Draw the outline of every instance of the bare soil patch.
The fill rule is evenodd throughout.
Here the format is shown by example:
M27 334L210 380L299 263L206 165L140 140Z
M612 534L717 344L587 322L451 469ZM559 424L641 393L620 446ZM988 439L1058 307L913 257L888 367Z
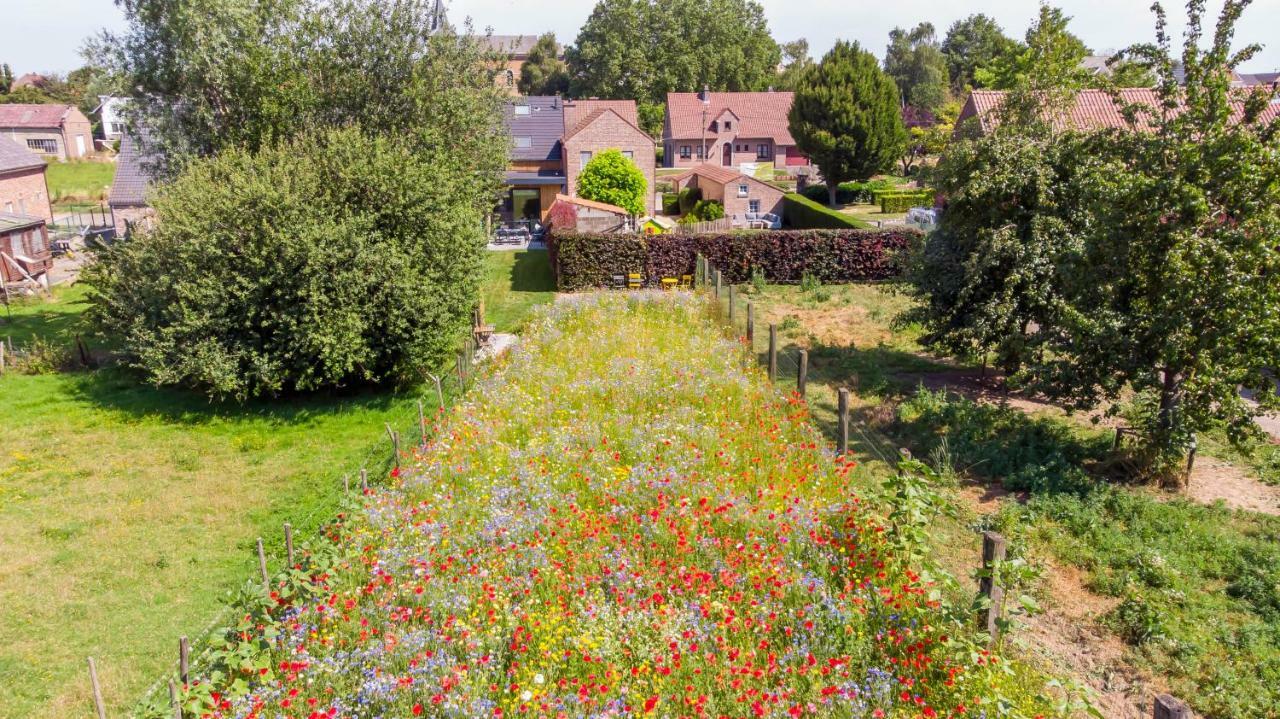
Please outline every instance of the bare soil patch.
M1267 485L1250 476L1240 468L1215 458L1201 456L1196 460L1187 494L1192 500L1206 504L1212 504L1220 500L1232 508L1280 516L1280 487Z

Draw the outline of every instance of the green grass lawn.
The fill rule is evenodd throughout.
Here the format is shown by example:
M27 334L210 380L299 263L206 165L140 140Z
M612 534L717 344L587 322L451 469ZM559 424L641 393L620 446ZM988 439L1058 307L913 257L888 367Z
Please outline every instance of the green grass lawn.
M90 714L85 657L94 655L112 717L122 715L174 661L179 635L199 635L218 616L227 596L255 573L254 538L264 536L272 550L280 551L282 522L290 521L301 541L337 511L344 477L368 462L375 471L390 456L383 423L391 422L407 438L415 435L418 392L369 391L257 402L245 405L211 403L202 395L149 387L121 368L29 375L10 372L0 378L0 562L0 717L58 718ZM520 327L534 305L552 299L545 253L489 253L485 293L491 319L505 332ZM12 307L12 321L0 313L0 333L22 348L38 337L65 347L83 327L83 287L58 288L55 299L25 301ZM434 390L422 392L429 413L434 408Z
M93 203L105 201L113 180L116 166L114 163L93 161L50 162L46 175L50 198L53 203L60 206L66 203Z
M555 294L555 281L550 268L547 252L542 250L526 250L522 251L495 251L487 253L483 297L487 322L495 327L497 332L507 333L519 331L535 306L553 301Z

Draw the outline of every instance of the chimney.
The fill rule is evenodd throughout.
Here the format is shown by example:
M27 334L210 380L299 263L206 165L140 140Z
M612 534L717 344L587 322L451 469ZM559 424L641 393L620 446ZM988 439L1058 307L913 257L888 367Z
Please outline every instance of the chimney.
M702 90L698 95L699 99L705 104L709 104L710 100L710 95L709 86L704 84L704 88Z

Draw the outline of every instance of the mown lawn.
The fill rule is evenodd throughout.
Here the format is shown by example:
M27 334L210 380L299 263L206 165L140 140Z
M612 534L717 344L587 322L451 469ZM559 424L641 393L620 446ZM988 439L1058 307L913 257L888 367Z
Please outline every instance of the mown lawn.
M109 162L87 161L49 163L46 175L50 199L56 205L67 203L94 203L105 201L110 187L113 182L116 165Z
M554 301L556 287L546 250L524 250L520 251L499 251L489 252L486 258L486 274L483 291L486 321L495 327L497 332L507 333L519 331L534 307Z
M212 404L201 395L149 387L123 369L106 368L35 375L8 373L0 378L0 595L0 717L58 718L87 715L89 691L84 657L94 655L112 716L120 716L174 660L179 635L199 635L219 614L228 595L256 572L254 538L264 536L272 550L280 550L283 521L292 522L300 542L337 511L345 474L354 475L363 463L377 470L390 454L383 423L391 422L407 438L416 435L418 391L371 391L259 402L246 405ZM486 294L491 315L504 330L520 327L535 302L550 301L538 257L503 253L487 258ZM66 351L83 327L83 287L58 288L55 299L15 303L11 322L0 307L0 335L25 348L38 337ZM423 393L428 413L433 410L434 390Z
M885 469L897 446L908 447L952 482L971 481L1012 493L995 516L979 517L961 506L958 519L941 518L930 531L936 550L954 571L972 564L964 523L1000 529L1017 555L1049 558L1077 569L1088 590L1114 609L1095 617L1096 627L1128 643L1127 660L1209 716L1237 719L1275 719L1280 693L1280 518L1202 505L1109 481L1120 459L1111 448L1112 433L1052 412L1026 413L1016 408L977 403L938 391L920 391L918 382L935 371L955 375L966 368L932 358L919 346L920 327L896 321L912 301L889 286L743 287L739 302L753 301L757 313L756 352L764 359L769 321L779 325L781 382L794 387L794 359L801 347L810 351L809 393L816 417L832 436L835 429L835 389L851 386L856 420L850 441L866 462ZM1201 443L1201 452L1237 462L1265 480L1274 466L1275 447L1261 447L1253 455L1241 455L1212 434Z

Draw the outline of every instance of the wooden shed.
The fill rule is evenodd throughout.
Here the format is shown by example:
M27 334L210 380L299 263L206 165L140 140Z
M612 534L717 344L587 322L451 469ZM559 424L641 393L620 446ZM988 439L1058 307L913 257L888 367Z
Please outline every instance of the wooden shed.
M45 220L40 218L0 212L0 278L7 284L15 284L29 281L47 273L53 264L52 250L48 238L48 233Z

